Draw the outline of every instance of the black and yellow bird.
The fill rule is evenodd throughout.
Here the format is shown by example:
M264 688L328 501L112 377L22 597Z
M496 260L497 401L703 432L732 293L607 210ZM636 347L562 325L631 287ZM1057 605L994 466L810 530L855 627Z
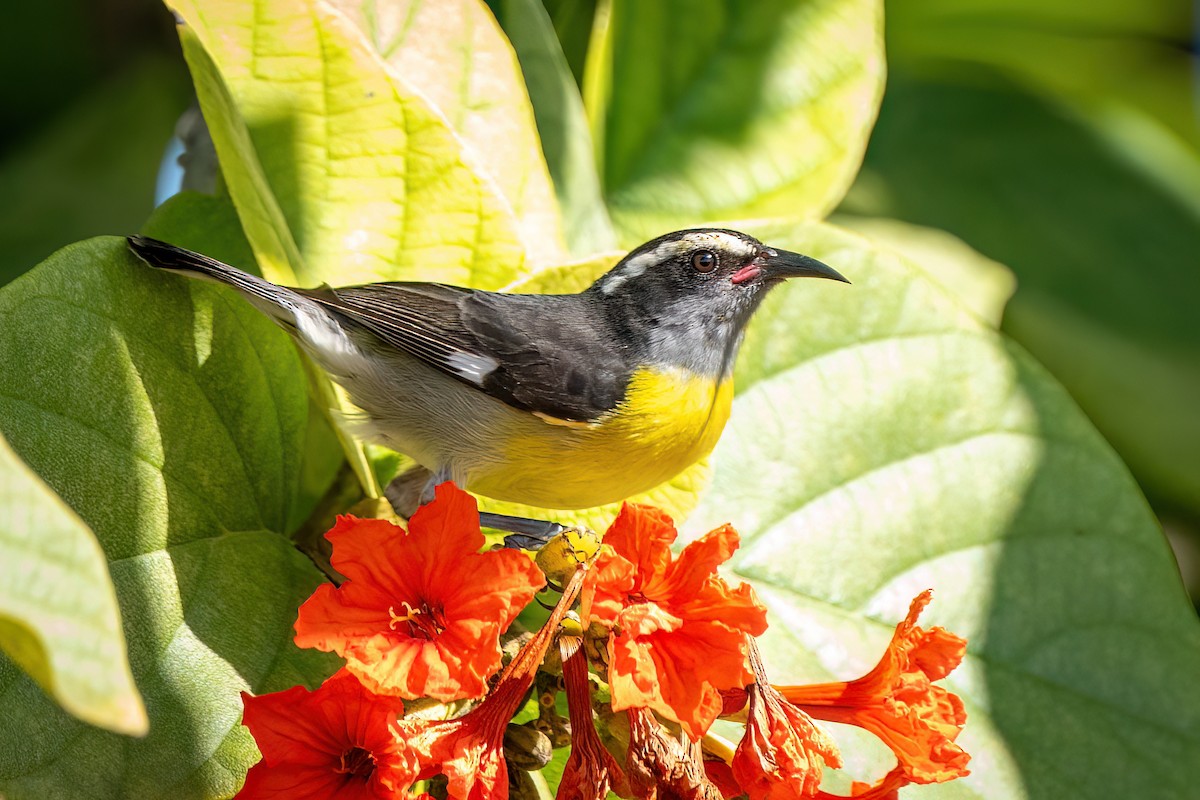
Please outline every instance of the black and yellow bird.
M420 282L390 282L342 288L297 289L281 287L200 254L140 236L128 239L133 252L152 266L228 284L289 332L305 351L345 389L362 414L364 435L415 459L435 476L491 498L556 509L578 509L620 500L667 481L711 451L729 418L735 357L752 314L770 289L792 276L846 279L816 259L767 246L743 233L720 229L693 229L666 234L637 248L583 292L559 295L508 294Z

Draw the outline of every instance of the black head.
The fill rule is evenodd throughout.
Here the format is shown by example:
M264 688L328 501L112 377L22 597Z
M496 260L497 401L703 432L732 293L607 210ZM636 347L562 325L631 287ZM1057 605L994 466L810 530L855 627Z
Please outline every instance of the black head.
M654 363L684 366L711 374L727 372L732 366L732 357L747 322L767 292L786 279L796 277L819 277L849 282L829 266L807 256L767 246L747 234L727 229L695 229L672 232L637 247L587 291L604 305L609 320L630 339L644 348L643 356Z

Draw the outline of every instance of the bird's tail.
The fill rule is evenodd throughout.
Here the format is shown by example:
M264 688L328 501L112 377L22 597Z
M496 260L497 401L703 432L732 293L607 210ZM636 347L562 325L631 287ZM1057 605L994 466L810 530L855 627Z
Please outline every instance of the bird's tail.
M236 289L254 305L290 330L296 329L298 314L315 309L315 303L292 290L275 284L207 256L151 238L136 235L127 237L130 249L143 261L153 267L230 286Z

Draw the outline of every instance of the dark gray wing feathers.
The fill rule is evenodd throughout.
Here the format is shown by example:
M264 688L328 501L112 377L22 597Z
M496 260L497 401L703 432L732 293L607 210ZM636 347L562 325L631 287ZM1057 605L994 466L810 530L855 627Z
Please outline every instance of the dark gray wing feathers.
M578 295L515 295L468 290L438 284L386 283L347 288L300 291L363 327L388 344L516 408L568 421L591 421L615 407L622 398L631 372L601 313L591 305L591 299Z

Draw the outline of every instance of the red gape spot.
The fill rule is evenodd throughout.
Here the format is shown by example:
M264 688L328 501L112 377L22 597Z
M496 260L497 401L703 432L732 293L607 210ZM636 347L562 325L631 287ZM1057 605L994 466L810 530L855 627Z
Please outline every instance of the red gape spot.
M733 274L730 279L733 284L740 284L751 280L759 276L762 271L761 267L756 264L751 264L740 269Z

